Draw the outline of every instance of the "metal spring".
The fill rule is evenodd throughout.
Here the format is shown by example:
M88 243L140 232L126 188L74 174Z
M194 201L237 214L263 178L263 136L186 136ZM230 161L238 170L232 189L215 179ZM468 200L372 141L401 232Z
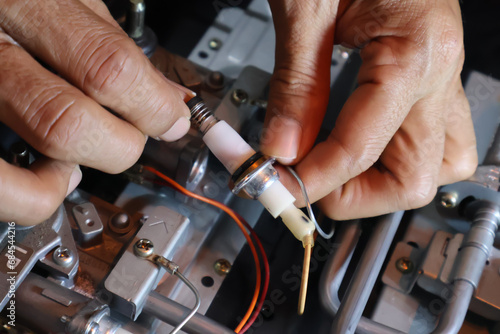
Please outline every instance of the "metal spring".
M204 134L214 125L219 121L214 115L212 110L206 106L204 102L200 99L191 109L191 121L193 125L197 128Z

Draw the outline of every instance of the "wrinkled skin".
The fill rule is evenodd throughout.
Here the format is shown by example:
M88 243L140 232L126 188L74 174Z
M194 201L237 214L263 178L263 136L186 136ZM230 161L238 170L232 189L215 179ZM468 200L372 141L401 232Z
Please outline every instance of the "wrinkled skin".
M460 79L464 56L462 24L458 0L364 1L321 1L270 0L277 34L276 63L271 83L269 106L266 117L266 130L262 138L262 152L276 157L284 164L296 165L296 169L306 185L312 202L317 202L326 215L336 220L372 216L399 210L417 208L429 203L435 195L438 186L462 180L473 173L477 164L476 142L469 108ZM329 72L333 43L360 49L362 64L358 77L359 86L345 104L328 139L313 147L327 105L329 90ZM293 189L299 205L304 205L297 183L285 170L280 170L286 187Z
M312 200L317 201L328 215L335 218L362 217L421 206L430 201L439 185L462 179L472 174L476 164L475 142L468 105L459 79L463 58L462 32L459 8L456 1L355 1L351 2L271 0L277 34L276 68L272 79L270 105L266 121L267 133L262 142L263 152L279 157L284 164L297 164L297 170L306 183ZM0 0L0 119L45 156L27 169L17 168L0 159L0 221L13 221L25 225L39 223L51 215L67 194L75 188L81 179L80 164L111 173L118 173L132 165L141 154L147 135L174 141L187 132L189 112L184 102L192 96L190 92L165 79L118 26L100 0ZM363 64L359 76L359 87L346 104L328 140L312 148L324 114L328 97L330 57L334 42L362 49ZM287 173L282 172L284 181L301 201L297 186ZM56 71L56 75L42 67L33 57L40 59ZM104 107L113 110L116 114L109 113Z
M148 135L166 140L176 140L189 130L189 111L184 102L191 93L164 78L115 22L101 0L48 0L40 1L18 0L1 0L0 7L0 120L16 132L31 145L47 157L36 162L29 169L17 168L0 159L0 221L13 221L23 225L39 223L51 215L69 192L75 188L81 179L80 164L111 173L118 173L129 167L139 158ZM35 61L34 56L42 60L58 73L60 77L48 71ZM106 111L103 106L110 108L118 115Z

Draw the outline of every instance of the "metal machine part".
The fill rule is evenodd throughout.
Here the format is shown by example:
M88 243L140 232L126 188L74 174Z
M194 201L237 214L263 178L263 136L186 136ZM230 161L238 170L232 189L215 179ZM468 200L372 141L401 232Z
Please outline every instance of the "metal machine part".
M117 311L134 320L139 316L149 293L156 288L164 272L154 264L137 258L135 254L135 243L131 243L125 252L121 255L120 259L113 269L104 283L105 289L112 294L112 305ZM151 216L142 220L142 225L133 240L149 239L155 244L155 253L170 259L173 254L173 251L183 239L189 222L186 218L166 208L158 207ZM141 281L141 285L136 283Z
M238 278L238 287L230 293L233 300L250 285L247 275L241 275L241 267L249 267L244 260L244 239L223 214L143 178L137 170L131 169L116 183L111 175L93 180L104 190L116 192L111 198L77 189L50 220L32 228L16 227L15 284L9 284L9 272L0 271L2 302L5 307L14 288L18 322L37 333L168 333L185 319L195 301L188 287L163 273L179 268L200 294L201 303L198 313L183 326L184 333L208 334L231 333L234 320L240 315L228 305L223 310L231 320L205 317L216 301L226 298L221 294L228 279ZM407 214L400 224L400 214L386 216L371 229L364 221L340 222L334 240L337 246L324 267L321 282L311 281L310 295L319 294L323 305L313 310L325 317L326 326L320 327L308 312L301 318L296 317L295 305L288 311L286 305L297 296L285 300L278 292L291 277L272 268L271 279L274 286L256 324L248 333L263 334L285 331L295 334L305 332L299 324L307 322L307 330L313 333L405 333L456 332L461 326L464 333L499 334L500 326L500 234L494 231L498 222L494 207L481 212L476 203L498 203L499 177L498 155L499 147L498 113L500 92L490 80L474 72L466 89L471 105L478 141L479 157L483 164L469 181L441 187L434 204ZM246 8L223 7L214 23L191 53L190 61L158 47L156 37L144 24L144 2L133 0L128 15L126 29L159 70L173 80L195 91L207 104L199 104L194 118L201 120L206 133L216 122L204 122L212 108L217 119L225 120L256 148L273 64L274 39L269 10L265 1L254 1ZM230 176L209 153L198 134L192 131L188 137L170 144L149 140L140 162L161 170L192 191L224 203L246 218L251 225L261 227L261 236L271 258L289 256L290 249L273 249L276 239L285 239L284 235L267 233L269 226L262 227L260 204L233 196L227 186ZM270 162L259 156L256 168L247 167L236 173L233 183L246 190L247 185L268 170ZM349 51L336 47L332 56L332 81L338 80L340 71L349 59ZM28 166L24 148L11 150L12 141L8 141L5 158L20 166ZM0 255L1 269L8 265L9 225L0 224L3 251ZM157 253L177 263L165 262L164 267L138 257L137 244L147 257ZM260 189L247 191L257 196ZM274 178L273 170L264 177ZM315 262L317 273L322 268Z
M206 32L197 45L192 51L188 58L192 61L214 71L219 71L230 78L237 78L244 67L253 66L272 74L274 66L275 34L270 7L266 0L257 0L251 2L248 7L244 9L229 5L221 1L213 2L219 13L214 23ZM350 57L351 50L337 45L332 53L331 72L331 83L335 81L343 66Z

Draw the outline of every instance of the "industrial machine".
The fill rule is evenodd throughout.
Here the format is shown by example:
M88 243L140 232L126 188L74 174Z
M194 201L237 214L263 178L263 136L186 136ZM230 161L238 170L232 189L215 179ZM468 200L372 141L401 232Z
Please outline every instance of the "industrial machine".
M150 8L141 0L107 2L117 20L165 76L197 93L197 99L190 101L193 126L188 135L172 144L149 139L139 163L118 176L83 168L84 180L50 219L31 228L0 223L0 277L1 333L76 333L80 334L161 333L217 334L230 333L361 333L365 334L500 333L500 82L474 71L464 79L475 126L480 165L472 179L441 187L432 203L421 209L362 220L333 222L313 208L303 212L289 206L277 209L263 198L280 183L272 160L256 153L267 102L268 84L274 63L274 28L267 0L206 2L212 17L201 27L194 25L165 33L166 22L151 13L171 4L152 3ZM331 64L332 95L323 130L327 134L343 104L355 86L360 60L356 51L335 46ZM248 153L237 166L230 166L207 136L218 123L228 127L232 143L242 141ZM0 135L2 158L26 167L38 154L5 127ZM320 234L314 238L315 211ZM286 194L266 196L286 201Z

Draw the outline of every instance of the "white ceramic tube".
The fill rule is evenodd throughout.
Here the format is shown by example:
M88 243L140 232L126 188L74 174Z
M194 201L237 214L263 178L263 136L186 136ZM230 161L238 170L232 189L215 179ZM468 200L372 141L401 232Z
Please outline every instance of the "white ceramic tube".
M296 201L292 195L283 185L280 181L275 181L269 188L264 191L258 199L271 214L275 218L280 216L285 224L299 241L310 240L315 228L313 223L297 208L292 204ZM203 139L212 152L221 162L232 175L246 160L256 153L233 128L223 121L220 121L207 131Z
M203 139L204 141L212 152L221 162L231 174L249 158L256 153L235 130L224 121L219 121L204 135Z

